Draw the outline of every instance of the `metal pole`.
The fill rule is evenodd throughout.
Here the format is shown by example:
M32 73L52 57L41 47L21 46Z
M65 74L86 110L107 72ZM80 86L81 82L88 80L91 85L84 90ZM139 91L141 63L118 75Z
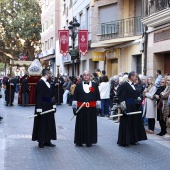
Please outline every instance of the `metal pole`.
M60 86L59 73L59 69L60 65L57 65L57 72L58 86L58 90L57 88L58 92L58 97L57 95L58 99L57 104L60 104Z
M75 44L75 28L73 28L72 35L72 44L73 42L72 46L74 52ZM74 56L72 56L72 76L74 79Z
M72 58L72 76L74 79L74 58Z

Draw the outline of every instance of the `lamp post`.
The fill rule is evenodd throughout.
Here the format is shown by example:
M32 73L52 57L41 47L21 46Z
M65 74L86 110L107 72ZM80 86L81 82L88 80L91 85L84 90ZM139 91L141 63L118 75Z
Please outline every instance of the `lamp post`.
M70 52L72 63L72 76L74 79L74 61L76 58L77 54L75 50L75 40L78 33L78 30L77 30L80 25L77 21L78 20L74 17L73 16L73 21L69 22L70 25L68 27L70 31L70 34L72 42L72 51Z

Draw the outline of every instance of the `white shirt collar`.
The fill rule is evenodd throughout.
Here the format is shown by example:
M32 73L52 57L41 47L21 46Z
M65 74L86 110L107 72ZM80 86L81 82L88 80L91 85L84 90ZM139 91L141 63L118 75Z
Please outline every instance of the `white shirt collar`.
M48 88L50 88L50 84L49 83L45 77L40 78L45 82Z
M82 81L83 85L83 90L84 88L85 93L89 93L90 92L89 88L92 86L92 82L90 80L89 82L89 86L88 84L84 84L84 81Z
M127 81L134 90L136 90L133 82L128 79Z

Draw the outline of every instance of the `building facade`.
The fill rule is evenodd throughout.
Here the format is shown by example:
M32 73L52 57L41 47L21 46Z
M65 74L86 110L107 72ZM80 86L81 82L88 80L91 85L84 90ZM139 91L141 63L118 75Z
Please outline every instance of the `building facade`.
M164 0L159 1L161 0L150 1L146 0L144 1L145 5L144 6L145 16L147 16L142 19L143 24L147 27L147 37L148 35L147 42L147 59L146 63L147 69L147 75L153 76L155 77L156 70L158 70L158 69L162 71L162 74L168 73L170 74L170 23L170 1Z
M140 74L143 74L144 61L143 48L142 36L143 28L142 24L140 20L141 20L143 14L142 7L142 1L134 0L107 0L103 1L99 0L97 1L93 1L92 14L92 41L91 48L93 48L97 51L103 51L105 54L105 58L103 62L99 60L100 69L104 69L109 77L116 75L121 72L128 72L132 70L136 71Z
M61 4L60 6L61 1L59 0L42 0L41 2L42 12L41 17L42 31L41 36L42 52L43 53L39 54L39 58L42 64L45 64L45 66L50 68L54 76L56 73L56 41L58 38L58 30L61 24L60 23L60 18L61 20L60 14L60 10Z

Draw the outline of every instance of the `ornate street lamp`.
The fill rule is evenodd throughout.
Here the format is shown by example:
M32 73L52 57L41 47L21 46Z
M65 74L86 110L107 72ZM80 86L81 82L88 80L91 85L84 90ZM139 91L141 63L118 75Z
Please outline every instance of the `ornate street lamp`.
M68 29L70 30L70 34L72 42L72 51L70 51L71 58L72 62L72 76L74 79L74 61L76 58L78 54L77 53L75 50L75 40L78 33L78 27L81 25L76 21L78 20L74 17L73 16L73 21L69 22L70 26L69 24Z

